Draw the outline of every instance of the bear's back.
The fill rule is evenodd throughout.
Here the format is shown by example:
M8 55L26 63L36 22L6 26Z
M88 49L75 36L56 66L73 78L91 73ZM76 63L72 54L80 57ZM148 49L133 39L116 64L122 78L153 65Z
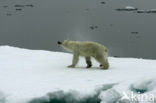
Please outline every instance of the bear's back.
M98 43L94 42L87 41L83 42L78 42L79 46L79 51L80 55L85 56L93 56L97 54L99 52L104 52L106 48L102 45Z

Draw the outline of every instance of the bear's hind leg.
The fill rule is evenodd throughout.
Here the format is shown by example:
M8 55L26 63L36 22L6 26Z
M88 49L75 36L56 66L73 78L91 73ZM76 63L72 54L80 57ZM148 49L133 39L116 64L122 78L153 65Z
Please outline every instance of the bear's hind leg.
M102 65L102 69L108 69L109 68L109 64L107 59L108 58L104 59L104 61Z
M92 67L91 57L85 57L86 62L87 66L86 68L88 68Z
M99 55L94 58L100 63L100 67L103 69L108 69L109 68L109 64L107 58L106 59L103 55Z

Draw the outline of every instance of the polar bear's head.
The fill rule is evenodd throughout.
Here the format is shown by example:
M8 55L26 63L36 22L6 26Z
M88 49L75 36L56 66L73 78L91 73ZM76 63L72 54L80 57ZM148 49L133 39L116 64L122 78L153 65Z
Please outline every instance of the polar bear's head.
M58 44L63 46L67 46L70 41L71 40L64 40L63 42L59 41L57 42Z
M71 46L72 42L71 40L64 40L63 42L59 41L57 42L59 46L60 45L69 51L72 51L72 44Z

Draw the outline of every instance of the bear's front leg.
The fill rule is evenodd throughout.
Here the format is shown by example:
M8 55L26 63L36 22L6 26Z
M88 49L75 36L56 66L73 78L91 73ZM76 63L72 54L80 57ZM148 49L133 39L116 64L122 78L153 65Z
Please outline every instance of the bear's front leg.
M79 58L79 54L78 53L74 53L73 56L72 65L69 65L68 68L74 68L78 62Z
M87 66L86 68L88 68L92 67L91 57L85 57L86 62Z

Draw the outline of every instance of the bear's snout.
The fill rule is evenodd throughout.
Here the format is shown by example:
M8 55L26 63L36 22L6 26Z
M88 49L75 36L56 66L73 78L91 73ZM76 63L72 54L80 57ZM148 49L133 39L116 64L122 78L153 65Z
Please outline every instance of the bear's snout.
M63 43L59 41L57 42L59 45Z

